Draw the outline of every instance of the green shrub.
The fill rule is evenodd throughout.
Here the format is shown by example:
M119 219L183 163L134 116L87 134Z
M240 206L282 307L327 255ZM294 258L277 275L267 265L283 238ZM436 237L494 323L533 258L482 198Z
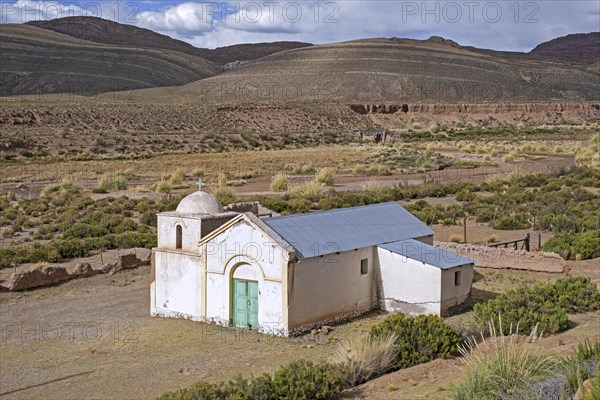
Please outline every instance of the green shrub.
M496 221L493 227L494 229L503 230L511 230L526 229L530 227L530 225L525 216L521 215L511 215L509 216L505 216L501 218Z
M204 381L199 381L190 387L181 389L174 391L167 392L158 397L157 400L222 400L223 398L222 393L218 385Z
M529 331L537 326L540 332L552 334L564 330L568 327L567 312L585 312L600 309L600 293L597 287L588 277L566 277L550 283L541 283L532 287L521 286L508 291L489 301L474 305L475 315L480 324L484 325L501 315L504 325L504 334L517 327L522 331Z
M283 399L290 400L303 400L334 399L342 390L342 374L340 368L334 365L322 362L317 364L310 361L299 360L281 367L272 375L264 374L258 377L250 379L243 378L239 375L224 383L211 383L204 381L199 381L190 387L164 393L156 400L279 400Z
M370 333L371 337L384 337L391 334L397 335L395 344L397 355L394 365L395 369L405 368L437 358L446 358L456 351L461 337L449 326L445 324L442 318L432 315L422 315L415 317L409 317L401 313L395 313L372 327Z
M600 230L592 230L581 233L565 233L559 234L544 243L543 248L546 251L554 252L559 254L566 259L574 259L578 257L582 259L591 259L600 257Z
M333 365L324 362L316 363L305 360L298 360L290 363L278 369L273 376L273 393L276 399L301 400L318 399L331 399L337 396L342 390L342 374L339 368Z

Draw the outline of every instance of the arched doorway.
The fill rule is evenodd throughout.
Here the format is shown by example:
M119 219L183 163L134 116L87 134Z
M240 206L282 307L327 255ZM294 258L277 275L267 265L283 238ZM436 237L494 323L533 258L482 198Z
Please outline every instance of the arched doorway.
M259 289L258 284L258 272L252 265L245 263L241 263L233 270L231 286L231 300L232 322L235 327L255 329L258 328Z

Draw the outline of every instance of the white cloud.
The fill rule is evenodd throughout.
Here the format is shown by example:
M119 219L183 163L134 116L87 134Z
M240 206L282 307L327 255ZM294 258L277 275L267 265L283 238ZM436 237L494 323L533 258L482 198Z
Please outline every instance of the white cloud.
M571 33L597 31L600 25L600 7L597 1L578 0L512 1L474 1L468 0L448 1L388 1L384 0L362 1L321 1L317 0L279 1L264 0L252 1L205 2L197 1L149 3L145 0L135 3L122 1L115 6L115 2L69 2L70 6L60 5L56 1L21 1L3 4L3 22L22 22L33 19L47 19L55 14L94 15L93 5L101 4L100 16L150 29L191 43L196 46L212 48L239 43L291 40L319 43L328 43L369 37L401 37L426 38L432 35L440 35L466 45L502 50L527 51L544 41ZM135 18L124 20L123 16L131 12L132 3L144 11L134 14Z
M173 6L167 8L161 11L143 11L137 15L138 22L136 25L152 30L183 33L187 36L191 36L195 33L202 32L207 32L213 29L213 16L211 12L211 4L190 2L186 2Z

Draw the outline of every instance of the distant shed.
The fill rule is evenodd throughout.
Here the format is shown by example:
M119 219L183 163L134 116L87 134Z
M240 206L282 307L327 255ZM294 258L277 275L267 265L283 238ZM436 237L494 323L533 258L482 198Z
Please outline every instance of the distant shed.
M385 143L387 139L387 132L384 130L357 130L355 132L360 139L366 139L364 138L371 139L373 142L378 143Z

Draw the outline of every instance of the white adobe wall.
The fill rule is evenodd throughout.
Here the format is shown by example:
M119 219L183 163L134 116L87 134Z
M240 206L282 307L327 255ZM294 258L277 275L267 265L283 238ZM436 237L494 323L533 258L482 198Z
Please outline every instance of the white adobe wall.
M238 278L258 281L259 297L259 314L258 318L261 332L287 335L287 326L285 313L286 303L282 284L283 270L287 269L288 255L267 236L247 222L243 220L232 227L218 235L203 245L202 251L206 258L207 271L206 312L206 318L221 324L229 324L231 317L231 285L233 277Z
M157 229L158 241L157 248L163 248L176 249L176 225L182 225L182 251L191 252L197 252L198 244L200 240L201 228L201 219L170 215L158 215L158 225Z
M201 260L198 254L183 253L161 249L154 249L154 260L155 279L151 287L151 314L169 317L182 317L197 320L202 320L202 287Z
M442 298L441 311L442 313L451 307L462 303L469 297L472 287L472 283L474 275L473 263L461 266L442 271L442 285L441 292ZM455 271L461 271L460 285L456 286L455 283Z
M379 288L380 304L387 311L401 311L408 314L440 314L441 309L442 275L439 268L399 255L388 250L376 247L376 251L379 268L378 272L380 276Z
M373 247L343 252L339 254L331 254L321 257L315 257L301 260L295 263L289 273L289 330L296 330L307 329L316 323L361 313L370 310L376 303L373 273L374 268L373 259ZM361 275L361 259L369 259L367 275Z

